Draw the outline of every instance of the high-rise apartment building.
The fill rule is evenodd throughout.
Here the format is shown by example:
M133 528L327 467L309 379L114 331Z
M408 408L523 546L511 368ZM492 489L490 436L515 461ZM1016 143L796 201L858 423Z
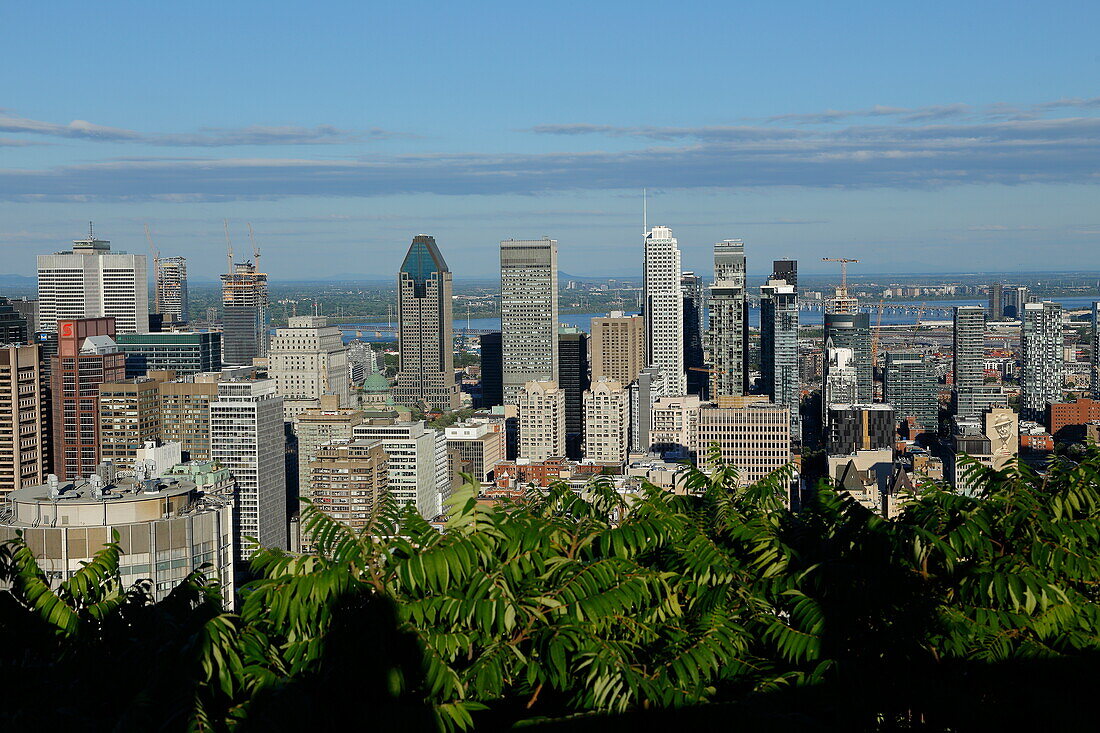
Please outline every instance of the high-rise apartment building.
M179 376L221 370L222 337L223 333L216 332L163 332L117 335L116 340L119 350L126 354L127 377L139 377L151 371L175 371Z
M602 463L622 464L626 462L629 446L629 394L621 383L604 378L600 378L593 382L590 389L584 392L584 415L585 421L584 456L586 460Z
M38 279L38 331L57 332L59 320L87 319L109 317L114 319L116 333L139 333L149 331L148 268L146 255L111 251L110 241L97 239L90 230L88 240L74 240L72 249L49 255L39 255L37 259Z
M884 377L884 396L886 401L892 405L898 419L914 418L921 432L937 434L939 425L939 385L928 354L909 350L886 353Z
M687 393L706 396L708 388L708 375L705 371L703 338L705 302L703 279L693 272L688 271L681 274L681 287L683 307L684 361L686 373Z
M504 404L503 387L503 372L502 335L499 331L480 335L479 339L481 362L481 390L480 407L490 407Z
M635 380L628 386L630 397L630 451L635 452L648 452L652 443L651 434L653 423L653 406L660 398L670 396L661 368L654 366L649 366L642 369Z
M0 297L0 344L24 344L29 343L29 325L27 320L16 308L8 298Z
M13 490L44 483L49 468L45 414L47 408L45 382L40 360L40 347L36 345L22 345L0 342L0 500Z
M784 280L773 278L761 287L760 304L761 377L762 392L770 397L775 404L787 406L790 414L792 439L799 440L801 435L799 412L801 396L798 354L799 307L796 288ZM776 265L785 264L777 261Z
M524 385L524 390L520 394L518 407L519 417L519 457L533 461L540 461L556 457L564 457L566 452L566 429L565 420L566 400L565 391L552 381L531 381Z
M646 344L643 316L627 316L622 312L613 312L607 317L596 317L591 320L591 376L593 380L602 377L627 385L634 381L645 366Z
M681 255L677 241L668 227L656 226L646 233L643 272L643 301L646 345L645 365L660 367L669 394L682 395L687 393L684 359L683 300L680 286L681 268ZM714 315L712 311L711 318L713 324Z
M155 313L161 314L167 320L182 322L189 321L187 272L186 265L186 258L179 256L175 257L159 258L154 259L155 279Z
M1004 291L1003 284L999 282L994 282L989 285L988 311L989 320L995 322L1003 320L1004 316Z
M388 456L387 481L388 491L398 504L410 504L416 507L421 516L427 519L435 518L443 512L444 501L450 496L451 485L447 443L444 431L430 428L423 421L411 422L396 422L386 419L364 421L353 429L354 439L379 440Z
M577 328L561 326L558 333L559 387L564 390L566 399L566 456L573 460L580 460L583 451L585 424L584 392L589 388L589 335Z
M322 395L331 394L336 396L342 406L350 402L350 384L348 374L347 350L343 343L341 331L335 326L329 326L327 318L316 316L296 316L288 318L288 327L277 329L269 350L269 376L275 380L277 391L283 398L285 420L289 421L306 409L318 407Z
M1009 319L1022 320L1024 306L1031 301L1029 290L1026 286L1012 286L1003 290L1003 309L1002 313L1004 318Z
M299 495L303 498L311 499L310 486L311 464L319 447L332 441L350 441L354 435L354 429L364 421L364 413L359 410L341 407L335 395L326 395L321 397L319 407L307 409L299 413L294 420L294 432L298 442L298 475ZM292 507L291 515L296 513Z
M773 273L771 279L783 281L797 290L798 286L797 267L797 261L788 259L773 260Z
M726 240L714 245L714 282L711 287L709 306L709 325L711 356L713 367L711 374L711 397L744 395L747 390L746 340L747 336L746 309L746 264L743 240Z
M231 263L231 272L222 275L223 343L222 361L227 365L250 366L254 359L268 356L269 333L269 316L268 275L259 271L258 262L247 261L239 263Z
M791 458L790 420L787 407L776 405L770 402L744 400L741 404L700 407L693 451L697 456L700 467L708 471L713 470L710 454L716 444L722 461L736 468L741 485L752 484L789 463Z
M161 413L161 438L164 443L178 442L187 459L193 461L205 461L211 459L211 429L210 404L218 399L218 384L223 376L220 372L191 375L170 381L159 382L158 389Z
M1062 401L1064 381L1064 357L1063 310L1060 304L1049 301L1024 304L1022 316L1021 418L1046 423L1048 405Z
M307 490L314 507L355 530L361 530L369 524L375 509L387 491L388 456L380 440L337 439L321 444L307 463L308 481L302 484L303 491ZM307 536L303 541L307 547L312 544Z
M148 442L158 442L161 438L161 424L162 414L159 397L160 380L146 376L118 381L105 383L99 386L100 456L101 461L111 461L114 466L124 469L132 469L139 450Z
M400 269L398 277L398 337L399 369L393 398L400 404L423 406L429 409L445 411L457 409L460 403L453 365L453 314L452 305L453 277L432 236L418 235L413 240Z
M955 308L953 318L953 369L952 378L954 389L954 416L962 418L978 417L994 406L1007 404L1003 391L998 385L986 386L984 374L986 314L982 306L963 306Z
M824 337L827 345L831 339L833 347L851 349L853 353L853 363L857 376L857 402L870 404L873 400L873 368L871 350L871 335L869 323L869 315L865 313L827 313L824 318ZM824 366L824 379L828 380L830 364L826 359Z
M556 240L546 238L539 240L508 240L500 242L501 284L501 318L504 404L516 405L528 381L558 381L558 269Z
M211 458L230 470L235 480L235 512L237 523L238 560L247 560L252 550L252 537L261 547L288 549L288 521L285 464L285 446L282 397L277 393L275 381L271 379L254 380L232 379L218 383L218 397L210 406L211 436Z
M114 318L62 319L58 324L58 355L54 357L51 369L52 435L52 451L53 471L63 480L74 480L94 473L99 462L100 434L98 389L101 384L125 379L125 355L118 351L114 338Z

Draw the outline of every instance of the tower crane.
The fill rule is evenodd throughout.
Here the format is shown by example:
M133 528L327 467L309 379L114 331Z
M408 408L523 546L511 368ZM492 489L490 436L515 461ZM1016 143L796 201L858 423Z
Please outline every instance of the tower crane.
M160 275L160 263L159 252L155 246L151 235L149 225L145 222L144 230L150 254L153 259L153 265L154 285L155 289L154 296L154 308L153 313L160 314L160 300L161 296Z
M822 261L831 262L837 262L841 263L842 277L841 289L846 296L847 293L847 265L850 263L857 263L861 261L859 259L845 258L826 258L822 258Z
M257 271L260 271L259 263L260 255L260 251L258 246L256 243L251 223L247 224L249 234L249 238L253 248L253 260Z

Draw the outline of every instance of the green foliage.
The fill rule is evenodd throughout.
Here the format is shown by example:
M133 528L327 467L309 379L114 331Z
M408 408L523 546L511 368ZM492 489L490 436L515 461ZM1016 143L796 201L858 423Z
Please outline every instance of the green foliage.
M24 544L11 542L0 555L0 574L13 585L2 605L7 664L19 668L12 647L29 647L38 661L53 655L92 669L102 655L148 643L146 617L173 619L158 656L179 682L172 695L142 693L197 730L324 727L356 713L401 729L503 727L602 714L632 719L635 712L751 704L760 700L796 700L819 723L826 720L842 729L952 728L975 708L1013 723L1012 686L990 671L1079 659L1100 650L1100 452L1078 463L1058 462L1043 476L1021 465L1001 472L971 465L979 496L965 497L931 484L892 521L873 514L824 484L797 514L784 507L791 475L786 470L745 488L729 465L690 474L683 495L648 486L627 501L601 476L580 495L562 484L499 507L479 502L472 477L449 499L446 529L440 533L409 508L381 501L368 527L354 532L307 503L302 510L302 529L316 551L302 556L264 549L252 559L257 581L244 588L238 616L214 611L199 577L161 604L118 587L118 547L110 545L72 578L52 589Z

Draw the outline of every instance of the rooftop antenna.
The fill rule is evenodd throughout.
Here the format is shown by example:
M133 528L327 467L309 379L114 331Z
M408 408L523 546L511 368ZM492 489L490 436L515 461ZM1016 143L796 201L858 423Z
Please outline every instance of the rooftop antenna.
M95 239L94 235L93 222L89 220L89 241L94 241Z
M260 269L259 265L260 251L256 243L251 223L247 224L249 234L249 238L253 248L253 253L254 263L258 272Z
M643 236L644 238L648 231L647 220L647 192L646 188L643 188Z
M228 223L227 219L223 219L223 223L227 245L228 269L228 274L232 276L234 269L234 256L233 249L228 228Z

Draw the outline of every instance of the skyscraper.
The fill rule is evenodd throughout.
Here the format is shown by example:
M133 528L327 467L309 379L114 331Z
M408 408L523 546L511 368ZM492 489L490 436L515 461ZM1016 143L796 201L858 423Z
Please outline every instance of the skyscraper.
M155 259L155 312L161 314L168 320L183 322L189 321L186 258L178 257L159 258Z
M1003 318L1009 318L1018 320L1022 320L1024 306L1031 300L1028 288L1025 286L1012 286L1003 292L1003 309L1002 314Z
M162 412L159 397L160 380L143 376L99 385L100 458L124 469L133 469L138 450L143 448L147 442L157 442L161 437L161 426Z
M223 364L245 366L251 365L254 358L267 357L269 340L268 327L268 287L267 274L258 271L258 264L251 261L236 263L231 263L231 272L222 275L223 331Z
M237 527L238 559L244 561L250 556L252 544L248 537L254 538L261 547L288 549L288 519L286 501L285 448L282 397L277 394L275 380L233 380L219 382L217 400L210 404L211 438L211 457L230 470L235 480L235 515Z
M544 238L539 240L504 240L500 244L501 280L501 318L504 404L516 405L527 381L558 381L558 269L556 240Z
M646 343L643 316L627 316L622 312L614 311L607 317L593 318L591 322L591 375L593 380L603 377L617 381L625 386L634 381L645 366Z
M54 357L51 369L52 433L52 450L53 470L62 480L71 481L94 473L100 459L100 430L97 394L99 385L125 379L125 355L119 351L113 339L114 325L112 317L89 319L63 319L58 324L58 355Z
M340 330L335 326L329 326L327 318L319 316L293 316L288 319L288 327L277 329L269 349L269 376L276 381L277 391L284 399L284 416L288 422L306 409L319 407L322 395L334 395L342 406L350 403L350 390L347 355Z
M799 314L796 288L784 280L773 277L761 288L760 305L761 370L762 392L770 397L775 404L787 406L790 412L792 440L799 440L801 435L799 413L801 395L798 362L798 334Z
M1045 423L1048 405L1063 400L1064 358L1063 312L1060 304L1049 301L1024 304L1022 315L1022 341L1021 418Z
M954 413L957 417L978 417L995 405L1004 404L1005 398L998 386L985 386L984 374L986 310L980 306L961 306L954 309L953 338L953 379L955 396Z
M824 336L827 345L830 340L835 348L850 348L853 353L853 363L857 376L857 403L871 403L873 398L873 366L871 360L871 338L868 313L833 313L827 312L824 317ZM830 363L827 358L824 363L824 380L829 378Z
M668 394L686 395L686 378L684 364L683 307L680 284L681 268L681 256L676 239L668 227L656 226L646 233L643 272L643 296L646 346L645 365L660 367Z
M714 245L714 282L711 287L709 313L711 357L714 365L711 377L711 397L744 395L746 391L747 376L745 347L746 343L746 265L743 240L726 240Z
M499 331L480 335L479 341L481 350L481 396L480 407L490 407L504 404L503 394L502 335Z
M914 351L900 351L886 353L884 388L885 401L892 405L898 419L915 418L921 432L937 434L938 428L939 385L927 354Z
M995 322L1003 320L1004 314L1004 303L1003 284L999 282L994 282L989 287L989 303L988 308L989 320Z
M89 237L85 240L74 240L72 249L49 255L39 255L37 259L38 277L38 331L57 332L59 320L110 317L114 319L114 333L143 333L149 330L147 255L111 252L110 241L97 239L89 226Z
M683 302L684 366L685 366L687 390L689 394L703 395L707 394L708 381L704 366L703 330L704 326L704 288L702 278L689 271L681 274L681 287Z
M822 399L823 423L827 423L829 406L833 404L851 404L859 402L859 377L853 350L848 347L836 347L831 339L826 341L824 356L823 394Z
M450 494L451 487L446 435L444 431L429 428L424 421L396 422L384 420L371 420L353 427L353 434L356 439L380 440L388 457L387 488L398 504L413 504L424 519L431 519L442 513L444 502Z
M453 277L432 236L417 235L412 242L401 267L398 278L399 366L394 398L398 403L421 406L443 411L456 409L461 401L455 381L453 362L453 312L452 307Z
M566 454L569 459L578 460L582 457L583 450L585 425L584 394L589 387L589 335L575 327L561 327L558 334L559 344L559 386L564 390L566 397Z

